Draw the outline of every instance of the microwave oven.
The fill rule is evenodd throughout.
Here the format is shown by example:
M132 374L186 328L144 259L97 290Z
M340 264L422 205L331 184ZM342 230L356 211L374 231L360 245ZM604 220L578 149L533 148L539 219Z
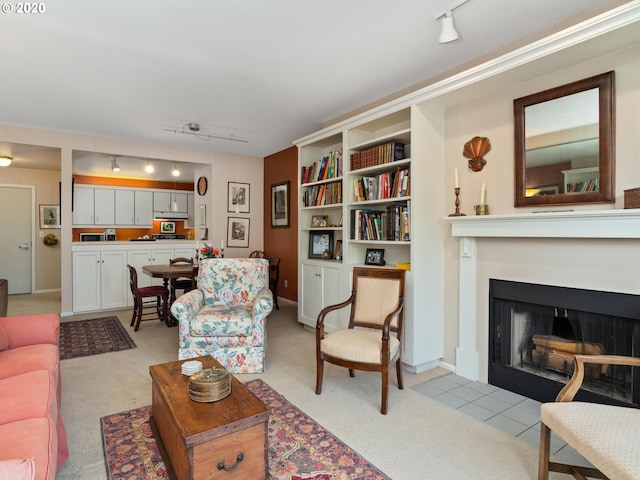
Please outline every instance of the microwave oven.
M103 233L80 233L80 241L83 242L105 241L105 234Z

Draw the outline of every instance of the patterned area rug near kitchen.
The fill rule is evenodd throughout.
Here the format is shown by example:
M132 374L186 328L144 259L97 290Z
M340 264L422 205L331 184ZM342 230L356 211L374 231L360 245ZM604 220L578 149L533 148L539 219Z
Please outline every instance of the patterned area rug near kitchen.
M60 338L59 351L61 360L131 349L137 347L116 316L77 321L60 322Z
M287 400L262 380L247 381L246 386L271 409L268 428L268 478L274 480L365 480L391 480L387 476ZM149 422L151 405L100 418L107 475L110 480L121 480L133 478L144 478L150 480L166 480L168 476Z

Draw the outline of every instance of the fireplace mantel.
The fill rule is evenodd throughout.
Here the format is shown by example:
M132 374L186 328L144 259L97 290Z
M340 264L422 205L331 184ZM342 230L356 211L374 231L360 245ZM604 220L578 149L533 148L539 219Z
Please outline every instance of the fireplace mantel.
M452 225L452 237L500 237L507 238L511 237L548 238L640 238L640 209L617 209L613 210L551 211L547 212L500 215L445 217Z
M477 243L479 238L554 238L627 239L640 238L640 209L612 209L608 210L554 211L500 215L445 217L452 225L452 236L460 239L458 313L459 335L456 353L456 373L471 380L477 380L479 375L478 367L477 332L478 321L476 307L478 301L477 294Z

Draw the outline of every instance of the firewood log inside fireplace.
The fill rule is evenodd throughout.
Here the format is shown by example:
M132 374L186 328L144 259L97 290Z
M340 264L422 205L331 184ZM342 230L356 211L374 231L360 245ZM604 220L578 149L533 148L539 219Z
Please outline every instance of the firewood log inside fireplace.
M538 366L562 373L566 375L572 375L574 368L574 362L573 358L575 354L592 355L601 355L605 353L603 345L599 344L572 340L550 335L535 335L531 338L536 347L532 352L532 361ZM606 374L609 365L586 365L586 372L589 378L597 379L602 374Z

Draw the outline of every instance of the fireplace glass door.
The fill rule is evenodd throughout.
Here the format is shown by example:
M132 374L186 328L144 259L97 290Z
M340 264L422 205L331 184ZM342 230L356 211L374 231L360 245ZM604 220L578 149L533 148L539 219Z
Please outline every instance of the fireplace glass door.
M640 297L632 295L494 280L490 282L490 336L489 383L541 401L552 401L574 371L573 356L577 354L590 355L614 355L637 356L640 348ZM577 399L625 405L639 405L639 369L625 366L587 365L583 389Z

